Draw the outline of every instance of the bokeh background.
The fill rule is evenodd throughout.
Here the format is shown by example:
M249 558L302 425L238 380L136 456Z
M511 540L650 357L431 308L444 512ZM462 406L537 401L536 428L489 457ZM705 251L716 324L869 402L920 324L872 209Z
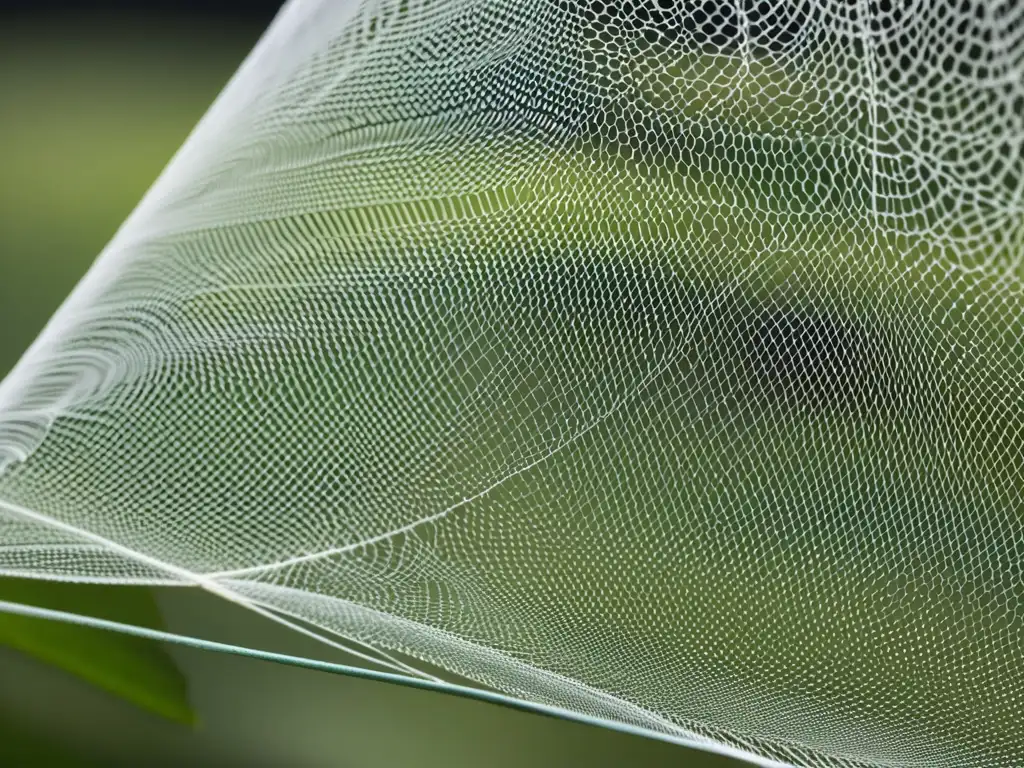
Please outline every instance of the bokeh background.
M0 3L0 373L15 362L173 154L276 12L276 2L140 2L117 3L55 2ZM202 721L196 729L163 721L66 674L5 648L0 648L0 765L441 766L728 766L736 763L662 743L440 695L179 648L170 649L189 679L191 701ZM169 630L214 639L343 661L323 647L214 599L184 590L162 590L158 598Z

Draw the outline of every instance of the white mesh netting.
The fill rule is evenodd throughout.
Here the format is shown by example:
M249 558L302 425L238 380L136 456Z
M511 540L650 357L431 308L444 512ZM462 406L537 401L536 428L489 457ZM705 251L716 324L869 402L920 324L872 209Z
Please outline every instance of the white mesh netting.
M76 580L194 584L298 620L324 634L424 661L521 697L666 733L733 746L761 760L808 766L1011 766L1024 764L1024 505L1022 499L1024 404L1024 6L987 0L639 0L625 5L584 0L404 0L392 3L296 2L287 7L134 214L0 389L0 573Z

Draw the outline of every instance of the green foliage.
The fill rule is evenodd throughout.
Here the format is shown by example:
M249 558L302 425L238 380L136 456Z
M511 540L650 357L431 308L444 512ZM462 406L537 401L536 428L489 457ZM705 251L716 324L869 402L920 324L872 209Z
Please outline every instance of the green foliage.
M177 722L194 725L196 719L188 701L186 680L171 657L156 643L131 636L60 622L0 613L0 644L10 646L50 664L54 664L143 708ZM4 578L0 582L0 599L77 613L161 630L163 624L152 593L146 588L65 583Z
M23 730L0 720L0 764L16 766L60 766L64 768L83 768L100 766L99 763L85 756L76 754L57 744L47 735Z

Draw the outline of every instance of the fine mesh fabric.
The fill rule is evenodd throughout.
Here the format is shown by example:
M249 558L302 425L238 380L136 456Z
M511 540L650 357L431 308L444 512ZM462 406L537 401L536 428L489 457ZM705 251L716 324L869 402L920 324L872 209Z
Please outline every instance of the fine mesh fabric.
M991 0L562 0L406 0L374 3L298 1L287 6L161 177L0 389L0 574L83 581L198 585L340 641L394 654L520 697L690 741L726 746L764 763L804 766L1019 766L1024 764L1024 376L1024 4Z

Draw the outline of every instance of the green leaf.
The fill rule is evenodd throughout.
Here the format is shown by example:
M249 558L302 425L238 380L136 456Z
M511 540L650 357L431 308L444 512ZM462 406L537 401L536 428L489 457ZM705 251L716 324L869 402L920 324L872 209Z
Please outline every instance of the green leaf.
M62 668L140 707L177 722L194 725L196 717L188 702L186 679L163 648L153 641L57 621L0 613L0 643ZM74 584L24 579L0 578L0 599L92 616L162 630L163 623L151 590L142 587Z

